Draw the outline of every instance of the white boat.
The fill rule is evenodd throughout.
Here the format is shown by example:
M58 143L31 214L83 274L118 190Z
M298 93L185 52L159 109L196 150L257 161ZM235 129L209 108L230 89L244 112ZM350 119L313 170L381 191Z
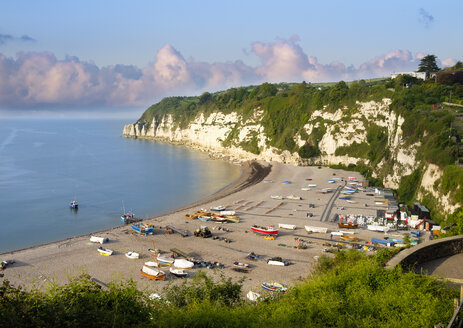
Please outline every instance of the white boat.
M344 234L355 234L356 232L352 230L350 231L342 230L338 231Z
M296 225L286 224L281 224L281 223L277 226L279 226L279 228L291 230L295 230L296 229Z
M165 280L165 274L163 271L153 267L143 266L140 272L143 275L149 279L154 280Z
M227 211L223 210L225 211L221 211L220 214L220 215L227 216L233 216L237 213L236 212L232 210Z
M302 187L301 190L303 191L307 191L311 190L311 188L307 187Z
M268 263L270 265L282 266L286 266L288 264L283 261L275 260L268 260L267 264Z
M306 231L309 232L322 233L326 233L328 232L328 228L324 227L307 226L305 226Z
M131 259L138 259L139 257L139 253L134 252L130 251L126 253L125 256Z
M333 180L328 180L328 183L335 183L335 181Z
M109 238L99 237L95 236L91 236L90 238L90 242L104 244L102 243L109 242Z
M158 260L160 264L167 264L172 265L170 264L174 263L175 259L171 257L158 255L157 257L157 261Z
M386 226L374 225L367 225L367 229L371 231L386 232L387 232L391 229L390 228Z
M154 261L147 261L149 262L145 262L144 265L150 267L158 267L158 263Z
M246 295L246 296L249 300L253 302L257 302L261 296L261 294L251 291L249 291Z
M194 263L184 259L175 259L172 266L178 269L191 269L194 265Z
M356 204L357 202L358 201L346 200L348 203Z
M343 236L343 232L333 232L335 231L331 232L331 235L334 236Z
M283 200L285 198L283 196L279 195L271 195L270 197L273 199Z
M112 255L113 253L113 251L108 249L106 249L100 246L98 249L98 251L101 255L108 256Z
M221 205L218 206L212 207L211 206L211 211L221 211L225 210L225 207Z
M309 184L308 187L311 188L315 188L318 186L315 184Z
M188 275L188 272L183 269L175 268L174 267L170 267L169 270L172 274L178 277L184 277Z
M285 198L287 199L294 200L301 200L303 199L299 196L293 195L289 195Z

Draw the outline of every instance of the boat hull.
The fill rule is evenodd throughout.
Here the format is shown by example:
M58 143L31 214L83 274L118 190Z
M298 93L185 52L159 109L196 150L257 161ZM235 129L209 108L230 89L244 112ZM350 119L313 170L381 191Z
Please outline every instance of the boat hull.
M275 229L271 230L269 230L263 227L253 227L255 226L251 227L251 230L256 233L259 234L263 235L278 236L279 231Z
M143 269L140 270L140 271L142 275L151 280L155 280L164 281L165 279L165 274L160 274L155 276L147 273L143 271Z

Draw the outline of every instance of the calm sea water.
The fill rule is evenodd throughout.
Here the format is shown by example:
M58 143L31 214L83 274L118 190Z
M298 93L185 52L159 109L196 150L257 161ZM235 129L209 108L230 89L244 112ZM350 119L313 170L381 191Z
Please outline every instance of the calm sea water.
M224 187L239 176L239 168L223 161L209 159L206 154L181 147L149 141L128 139L121 137L123 125L128 121L114 120L10 120L0 120L0 252L7 251L96 231L120 225L123 203L126 210L132 209L137 217L146 218L174 209L205 197ZM69 202L75 198L79 201L79 208L76 212L69 209Z

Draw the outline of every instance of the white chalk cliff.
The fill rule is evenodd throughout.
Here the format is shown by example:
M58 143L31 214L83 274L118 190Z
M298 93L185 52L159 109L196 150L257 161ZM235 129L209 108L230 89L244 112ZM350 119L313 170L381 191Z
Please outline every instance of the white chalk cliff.
M349 154L340 156L335 154L337 149L355 144L367 144L367 125L374 124L385 129L388 137L387 143L390 155L388 163L393 163L392 167L385 167L385 161L381 161L373 170L373 176L381 176L386 187L398 189L401 177L409 175L420 166L420 162L416 158L417 150L421 144L406 145L402 137L402 125L405 119L388 108L392 101L386 98L379 102L357 102L357 108L354 112L343 107L334 112L320 110L314 111L303 128L305 135L311 135L314 130L325 131L318 144L321 155L310 159L302 159L297 152L291 152L269 146L268 139L260 122L264 111L256 107L250 118L244 120L238 113L234 112L227 114L217 111L206 116L202 113L189 123L186 128L180 128L171 114L166 114L159 120L154 119L150 122L138 122L126 125L123 131L125 137L161 140L173 143L180 143L237 161L255 159L301 165L330 165L341 164L345 165L363 163L368 164L368 159L356 157ZM253 139L257 142L259 150L258 155L244 149L243 144ZM421 186L422 191L436 194L432 186L428 172ZM293 139L300 148L306 141L299 132ZM455 208L448 202L444 202L444 210L450 211ZM433 167L433 176L441 176L443 172L438 172L439 168Z

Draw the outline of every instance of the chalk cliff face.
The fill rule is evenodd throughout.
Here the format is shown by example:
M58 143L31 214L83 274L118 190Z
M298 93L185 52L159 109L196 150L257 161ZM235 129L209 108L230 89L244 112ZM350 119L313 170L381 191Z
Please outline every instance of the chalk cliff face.
M225 156L234 161L257 159L268 161L275 161L297 165L330 165L341 164L345 165L362 163L368 165L369 161L368 156L355 156L348 152L344 154L339 154L339 150L350 146L363 145L370 147L367 136L368 127L374 126L382 130L387 136L387 148L389 152L388 160L381 160L373 169L373 176L383 177L384 186L397 189L402 177L412 174L421 164L416 157L420 143L408 144L402 139L404 118L389 109L392 100L386 98L379 102L358 102L355 111L344 108L329 112L324 110L314 111L305 124L303 131L294 136L295 143L300 147L304 145L309 137L316 131L323 133L318 142L319 156L308 159L301 158L297 152L291 152L269 146L268 138L261 123L263 112L260 108L255 108L253 114L249 118L245 119L235 112L227 114L217 111L206 116L201 112L183 129L175 122L171 114L166 114L159 120L154 119L150 122L139 121L125 126L123 132L124 137L154 139L183 144L203 150L219 156ZM432 173L428 172L421 186L423 191L434 195L433 183L428 182L443 174L434 166ZM257 154L247 150L244 145L253 140L259 150ZM446 209L451 210L453 205L447 203Z

